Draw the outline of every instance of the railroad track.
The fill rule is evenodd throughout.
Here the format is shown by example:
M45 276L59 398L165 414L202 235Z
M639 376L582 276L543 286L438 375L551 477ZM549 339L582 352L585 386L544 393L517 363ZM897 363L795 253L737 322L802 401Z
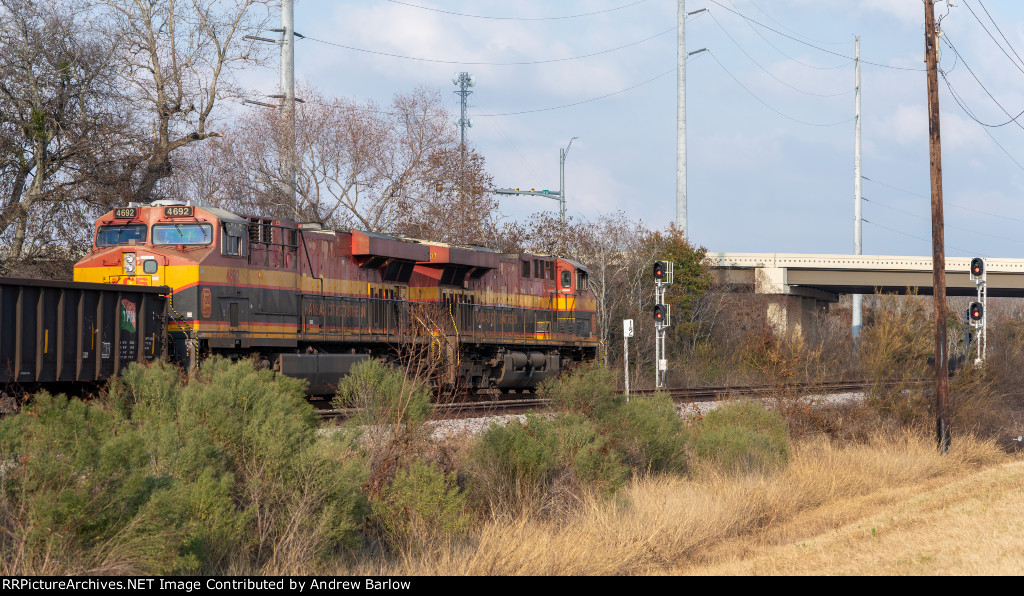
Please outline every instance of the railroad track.
M763 396L786 392L831 393L865 390L871 383L867 381L844 381L842 382L729 386L667 389L659 392L666 393L675 401L682 403L717 401L727 399ZM433 419L442 419L467 418L521 413L527 411L547 408L550 404L549 400L540 398L533 394L525 394L518 398L497 400L456 402L434 405ZM345 420L357 412L353 409L332 409L329 402L319 402L327 404L318 410L322 420ZM660 390L640 390L631 392L631 396L652 395Z
M669 394L673 400L704 401L713 401L734 396L746 397L770 395L785 392L808 392L835 393L849 391L860 391L866 389L871 383L867 381L843 381L839 382L755 385L664 389L659 391ZM641 390L631 392L631 395L651 395L660 390Z

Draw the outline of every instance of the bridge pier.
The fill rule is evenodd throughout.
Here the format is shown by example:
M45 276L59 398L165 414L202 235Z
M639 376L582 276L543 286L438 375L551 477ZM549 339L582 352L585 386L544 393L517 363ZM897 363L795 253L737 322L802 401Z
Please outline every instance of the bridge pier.
M814 339L818 336L817 319L817 314L826 311L831 301L821 300L816 298L796 295L775 295L770 297L767 307L767 319L778 337L789 339L800 337L807 339Z
M790 339L800 337L811 339L817 337L817 314L828 309L828 305L839 301L839 295L834 293L813 288L792 285L788 283L788 272L787 268L769 267L755 269L754 288L755 293L768 296L767 319L778 337Z

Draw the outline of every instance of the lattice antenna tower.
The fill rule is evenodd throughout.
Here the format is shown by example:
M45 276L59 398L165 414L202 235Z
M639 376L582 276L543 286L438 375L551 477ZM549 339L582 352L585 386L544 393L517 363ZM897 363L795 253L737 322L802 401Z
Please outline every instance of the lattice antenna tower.
M463 162L465 158L466 129L472 127L472 120L467 117L467 104L468 96L474 92L469 89L475 86L476 82L475 76L467 72L458 72L453 75L452 83L460 88L454 93L460 97L461 109L461 116L459 123L461 130L461 149Z

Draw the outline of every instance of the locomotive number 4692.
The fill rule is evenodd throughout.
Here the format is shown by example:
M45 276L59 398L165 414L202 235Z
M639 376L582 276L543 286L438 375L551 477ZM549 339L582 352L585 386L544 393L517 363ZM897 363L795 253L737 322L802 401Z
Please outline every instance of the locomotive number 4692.
M165 217L189 217L193 216L193 206L169 206L165 208Z

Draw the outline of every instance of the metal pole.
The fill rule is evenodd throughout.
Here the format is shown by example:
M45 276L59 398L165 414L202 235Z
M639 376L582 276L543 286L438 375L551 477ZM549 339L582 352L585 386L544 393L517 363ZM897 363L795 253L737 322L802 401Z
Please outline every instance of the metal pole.
M677 25L678 50L677 57L677 202L676 224L682 230L684 239L688 238L687 203L686 158L686 63L687 55L685 41L685 0L678 0Z
M855 182L854 189L855 195L854 216L854 255L862 255L862 184L861 139L861 81L860 58L860 43L859 36L855 36L855 159L854 168ZM855 293L852 298L852 335L855 340L859 337L862 327L863 295Z
M560 150L560 194L559 198L560 210L560 220L564 231L565 219L565 167L566 149L562 148Z
M625 380L625 395L628 402L629 395L630 390L629 383L629 362L628 341L628 337L624 335L624 358Z
M284 183L284 192L287 201L292 204L294 219L299 220L299 210L295 189L296 183L295 160L295 109L294 76L294 9L293 0L282 0L281 17L282 38L281 53L281 84L282 106L281 119L282 127L286 137L281 169L281 173Z
M948 363L946 333L946 293L941 163L940 121L937 73L937 49L938 39L933 0L925 0L925 29L929 123L932 223L934 311L935 323L935 351L936 427L938 447L941 453L947 453L950 443L948 379Z

